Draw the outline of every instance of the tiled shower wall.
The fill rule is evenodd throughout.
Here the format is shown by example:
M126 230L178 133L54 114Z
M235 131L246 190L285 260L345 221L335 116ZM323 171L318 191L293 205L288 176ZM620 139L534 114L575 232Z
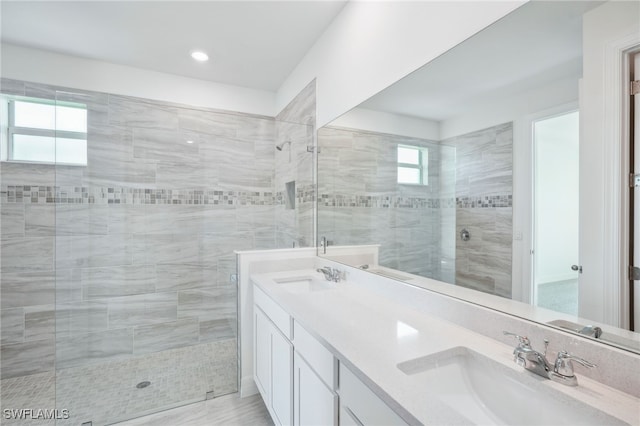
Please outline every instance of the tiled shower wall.
M278 195L282 194L282 202L278 203L275 208L276 244L278 248L307 247L314 245L314 210L315 192L313 171L314 167L314 152L307 149L314 146L316 120L315 113L315 79L302 90L276 118L276 145L282 145L282 152L274 149L275 159L275 190ZM287 187L291 193L287 195Z
M511 298L512 218L513 126L511 122L445 140L441 143L456 147L456 239L455 280L456 284ZM468 229L471 238L464 242L459 235L462 229Z
M201 109L123 96L72 90L2 79L2 93L86 103L88 107L88 166L82 167L1 163L1 197L2 229L1 252L2 378L46 372L57 369L128 359L142 354L236 338L236 286L230 277L236 270L234 250L275 248L275 209L281 201L274 191L274 165L276 126L273 118Z
M453 214L454 197L441 189L452 188L455 177L453 166L447 167L442 164L453 160L450 155L444 155L438 142L406 137L348 129L323 127L318 133L320 152L318 156L318 237L324 237L338 245L365 244L380 244L379 263L384 266L438 279L443 279L442 260L446 253L446 246L453 246L453 219L442 218L442 210ZM397 144L402 144L427 147L429 158L429 182L428 186L416 185L402 185L397 183Z
M320 151L318 165L319 173L318 236L325 236L336 244L380 244L380 260L381 265L507 297L511 296L512 202L512 159L513 131L511 122L438 142L349 129L321 128L318 133ZM401 185L396 184L397 144L427 146L429 150L429 186ZM462 241L459 233L466 228L471 234L470 240Z

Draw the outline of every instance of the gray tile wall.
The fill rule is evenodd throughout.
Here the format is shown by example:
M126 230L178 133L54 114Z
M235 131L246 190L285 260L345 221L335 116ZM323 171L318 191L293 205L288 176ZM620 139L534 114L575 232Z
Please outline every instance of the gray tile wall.
M510 298L511 294L512 220L513 123L507 123L446 140L441 143L456 147L456 196L457 200L456 219L456 239L455 280L456 284ZM471 234L470 240L462 241L458 234L465 227Z
M319 195L318 212L318 234L338 245L363 244L381 244L379 261L381 265L437 279L443 279L441 267L446 240L450 239L449 246L453 245L452 232L443 233L441 228L448 226L442 215L443 207L455 207L453 194L444 194L440 188L452 187L453 174L441 166L442 150L438 142L407 137L348 129L323 127L317 134L321 151L318 157L318 191ZM397 144L429 147L429 182L427 186L397 184Z
M290 141L292 143L284 145L282 151L272 150L275 154L275 189L279 201L275 208L276 244L277 248L303 247L314 246L313 238L315 189L313 172L314 166L314 152L307 152L307 147L314 146L316 127L315 91L316 85L314 80L305 87L276 117L276 145ZM286 184L295 181L295 204L285 200L287 191Z
M57 88L52 86L2 79L0 86L5 93L53 99L73 100L88 104L88 166L80 167L0 163L1 263L1 336L2 378L49 371L55 369L73 367L236 337L236 287L229 277L236 271L234 249L275 249L279 212L284 203L275 182L275 137L293 137L296 146L305 146L313 125L287 122L292 117L309 117L315 103L310 90L297 100L298 107L288 109L277 123L274 118L202 109L129 97ZM311 174L301 173L306 164L300 166L299 189L311 185ZM310 243L307 229L294 237Z
M381 265L507 297L511 297L512 197L512 156L513 134L512 124L508 123L438 142L341 128L321 128L318 134L320 150L318 166L318 236L325 236L335 244L381 244L379 261ZM429 146L429 185L425 187L396 184L397 144ZM465 228L471 232L471 239L463 242L458 234Z

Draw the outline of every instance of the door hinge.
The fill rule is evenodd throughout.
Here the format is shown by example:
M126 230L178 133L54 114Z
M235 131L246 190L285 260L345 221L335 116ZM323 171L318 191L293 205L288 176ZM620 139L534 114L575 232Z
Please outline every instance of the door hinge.
M630 92L631 95L635 95L639 93L640 93L640 80L634 80L636 81L631 81Z
M629 178L629 184L630 188L632 188L640 186L640 174L638 174L630 173Z
M638 267L633 266L629 266L629 280L634 280L632 281L639 280L640 280L640 268Z

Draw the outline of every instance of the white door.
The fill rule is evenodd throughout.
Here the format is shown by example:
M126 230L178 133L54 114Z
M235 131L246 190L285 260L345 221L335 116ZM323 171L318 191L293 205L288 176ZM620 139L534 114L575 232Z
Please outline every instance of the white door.
M533 183L534 195L533 210L533 298L535 305L556 311L578 316L579 270L579 144L579 112L574 110L560 113L533 121L534 174Z

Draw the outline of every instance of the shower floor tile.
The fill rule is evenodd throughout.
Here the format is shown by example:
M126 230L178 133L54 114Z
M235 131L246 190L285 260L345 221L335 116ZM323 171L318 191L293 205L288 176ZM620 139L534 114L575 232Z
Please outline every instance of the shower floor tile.
M0 381L0 407L2 410L9 409L19 410L20 409L55 409L55 375L52 371L33 375L4 379ZM12 425L29 426L33 425L52 426L55 424L55 420L44 420L38 419L28 420L6 419L4 411L1 411L2 415L0 420L0 424L5 425Z
M54 377L53 373L45 373L2 380L2 408L18 409L23 408L68 410L70 419L57 420L56 425L77 425L91 421L94 426L113 423L203 400L210 391L216 396L237 392L237 343L236 338L145 355L124 360L59 370ZM7 420L3 418L2 425L31 425L27 421ZM138 384L145 381L151 382L147 387L139 388ZM49 423L34 419L33 424L44 425Z

